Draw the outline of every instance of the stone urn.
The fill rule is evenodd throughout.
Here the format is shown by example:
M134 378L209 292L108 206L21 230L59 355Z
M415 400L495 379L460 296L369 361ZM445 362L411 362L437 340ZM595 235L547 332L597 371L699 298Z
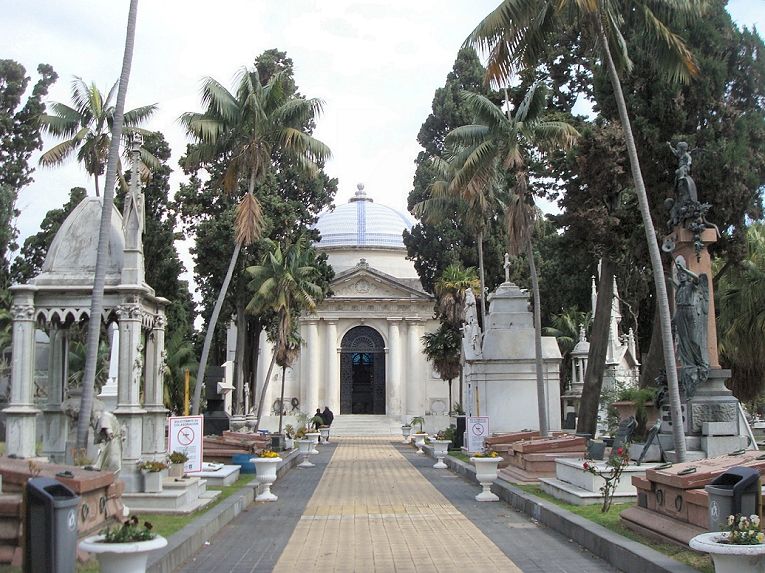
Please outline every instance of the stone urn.
M167 540L159 535L151 540L120 543L103 543L104 535L95 535L84 539L79 544L79 548L84 551L95 554L99 562L99 568L102 573L142 573L146 571L147 561L149 553L167 546Z
M298 447L298 451L302 456L302 462L296 467L305 468L313 467L316 465L309 461L309 457L313 448L313 442L308 439L297 439L295 441Z
M414 433L413 437L415 445L418 449L416 454L424 454L423 447L425 444L425 440L429 435L426 433Z
M483 491L474 497L478 501L499 501L498 496L491 492L490 488L498 476L498 464L503 461L503 457L471 457L470 460L474 465L476 470L476 478L482 487Z
M448 467L443 461L444 457L448 454L448 447L451 442L450 440L441 440L435 439L430 441L433 447L433 456L437 459L437 463L432 467L439 469L444 469Z
M173 478L182 478L184 473L184 463L171 463L168 468L168 477Z
M321 438L324 442L329 443L330 426L323 426L319 427L319 429L320 434Z
M403 444L409 444L410 440L410 436L412 429L412 427L408 425L402 425L401 427L403 438Z
M144 486L143 492L148 493L161 493L163 490L163 483L164 471L154 471L140 470L143 476Z
M255 477L263 490L255 498L256 501L277 501L278 497L269 490L271 486L277 477L276 472L279 465L283 459L279 457L255 457L251 459L255 466L256 473Z
M702 552L709 553L714 563L715 573L760 573L765 570L765 544L745 545L722 543L727 534L720 532L711 532L698 535L691 539L689 544L692 549Z
M311 432L305 434L305 438L310 440L312 444L312 449L311 454L318 454L319 452L316 447L319 442L319 438L321 434L318 432Z

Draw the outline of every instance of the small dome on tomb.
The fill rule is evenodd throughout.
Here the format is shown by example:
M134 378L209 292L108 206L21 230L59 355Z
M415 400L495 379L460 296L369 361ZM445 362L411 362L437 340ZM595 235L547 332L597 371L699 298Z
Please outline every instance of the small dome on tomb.
M320 215L315 227L321 234L320 247L379 247L404 248L402 234L405 229L410 230L414 222L408 214L375 202L365 193L363 184L358 184L356 193L348 202Z
M41 273L31 282L38 285L58 285L62 286L84 284L92 285L96 263L101 213L103 197L85 197L70 214L61 226L52 242L42 267ZM108 257L106 269L106 284L119 284L123 263L124 235L122 229L122 217L117 208L113 207L108 245Z
M585 332L584 325L580 325L579 335L579 339L577 343L571 352L571 356L587 356L589 352L590 347L590 343L586 340L586 336Z

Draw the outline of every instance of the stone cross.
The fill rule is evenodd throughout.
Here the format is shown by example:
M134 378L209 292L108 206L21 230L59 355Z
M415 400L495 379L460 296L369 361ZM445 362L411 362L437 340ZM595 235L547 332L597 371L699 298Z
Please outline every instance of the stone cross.
M509 271L510 265L509 254L506 252L504 255L504 262L503 266L505 270L505 283L510 282L509 277Z

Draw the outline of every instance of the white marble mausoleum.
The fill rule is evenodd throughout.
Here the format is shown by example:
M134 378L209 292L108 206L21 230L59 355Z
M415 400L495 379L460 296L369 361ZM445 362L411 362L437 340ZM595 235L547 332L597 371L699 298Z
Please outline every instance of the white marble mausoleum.
M434 298L423 290L412 262L407 259L402 233L414 223L408 214L375 202L360 186L349 202L321 215L316 225L322 236L317 248L326 253L335 273L332 287L333 295L320 304L315 315L301 317L301 335L305 341L298 362L287 372L284 407L288 414L297 409L309 413L327 405L336 414L373 414L399 417L403 420L417 415L448 413L448 384L441 380L423 354L421 336L439 326L433 318ZM265 403L270 405L270 415L278 413L281 372L274 368ZM262 338L261 346L263 354L259 362L258 381L264 379L271 356L272 346Z

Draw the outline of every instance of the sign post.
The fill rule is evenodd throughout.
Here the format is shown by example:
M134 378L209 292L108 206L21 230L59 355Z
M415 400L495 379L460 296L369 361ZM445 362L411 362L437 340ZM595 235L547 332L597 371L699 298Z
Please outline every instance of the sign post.
M203 446L203 415L192 416L172 417L168 418L169 429L168 436L169 442L168 449L168 453L175 451L182 452L187 455L188 459L184 466L184 473L202 472Z
M466 431L466 442L468 453L481 452L484 448L484 439L489 436L489 417L485 416L470 416L467 418Z

